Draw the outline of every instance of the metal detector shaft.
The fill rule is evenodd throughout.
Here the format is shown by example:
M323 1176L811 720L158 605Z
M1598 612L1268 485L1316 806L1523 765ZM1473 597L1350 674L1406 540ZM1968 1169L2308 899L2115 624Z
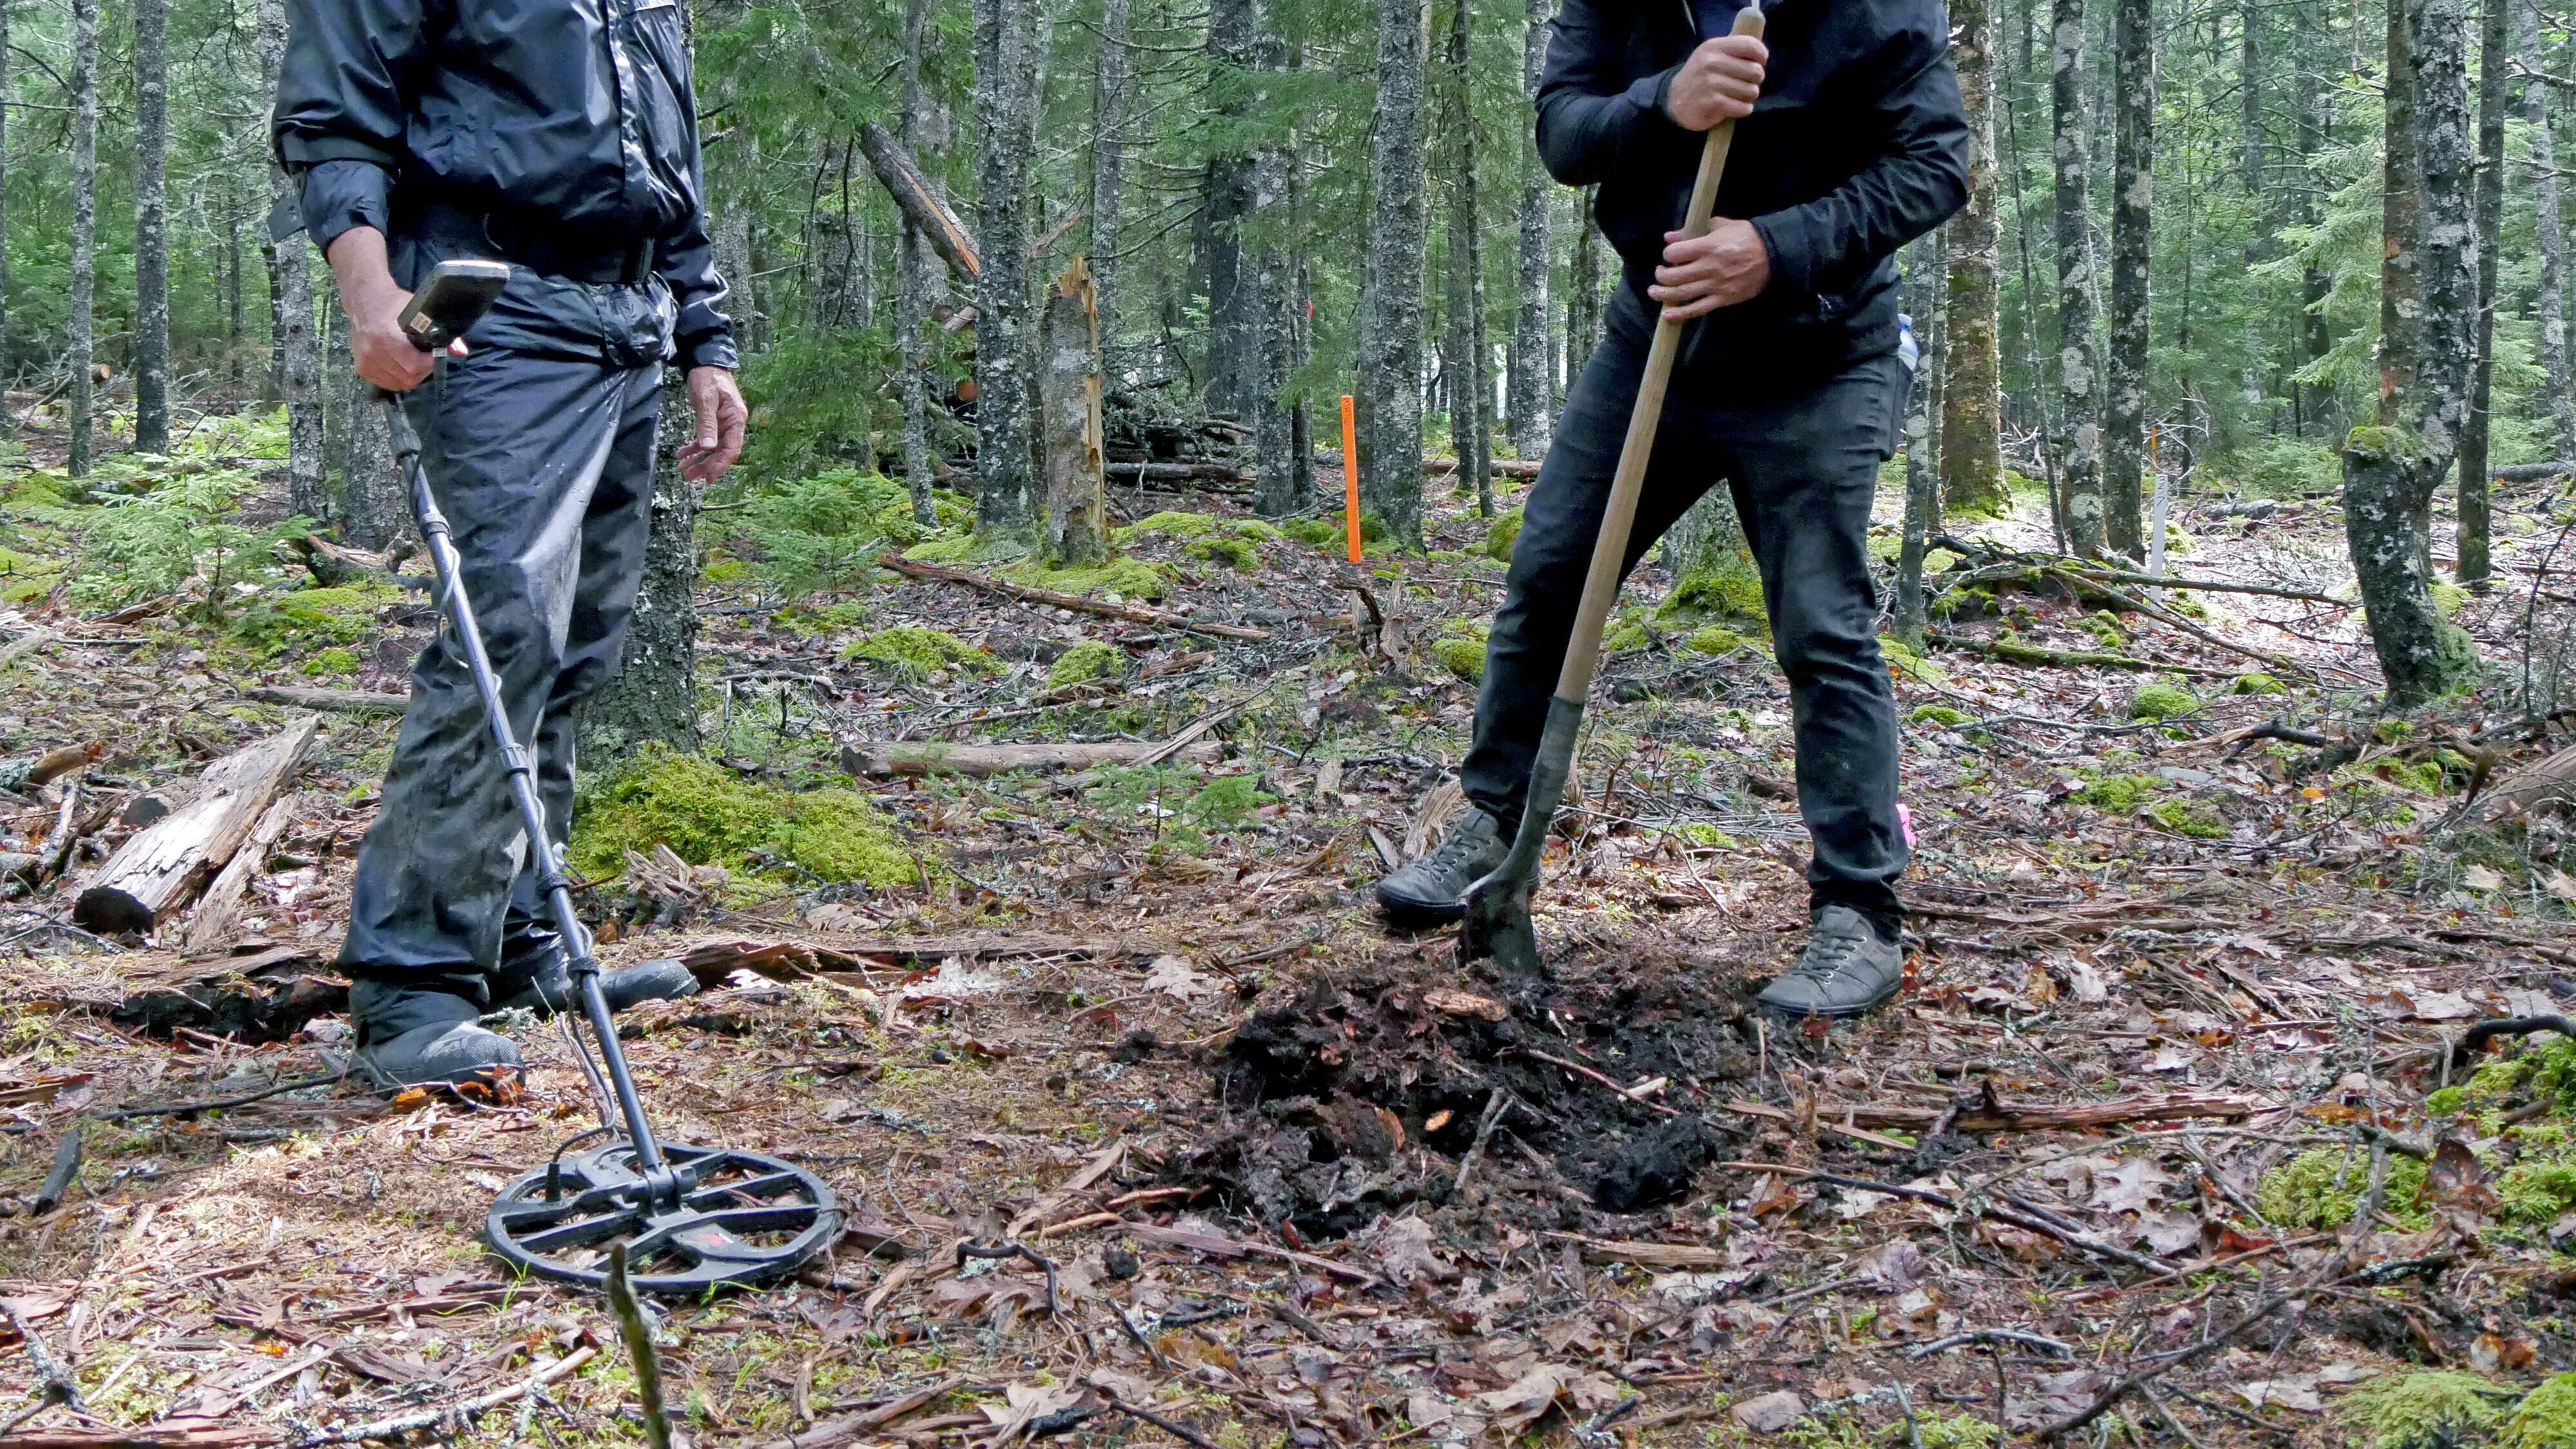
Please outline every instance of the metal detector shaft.
M1658 318L1554 695L1551 699L1518 830L1503 864L1468 888L1462 953L1467 959L1494 958L1508 971L1533 974L1540 968L1527 900L1537 877L1546 838L1562 799L1607 623L1618 594L1640 493L1685 323ZM1728 118L1708 131L1685 215L1684 234L1695 239L1708 231L1736 123ZM1765 26L1760 4L1749 3L1735 16L1732 34L1759 38Z
M557 955L583 1008L637 1160L649 1184L668 1176L668 1167L644 1113L600 988L599 969L577 917L561 850L553 843L536 785L534 760L517 740L471 602L462 584L462 563L448 524L435 500L420 458L421 444L396 396L383 392L382 398L393 451L409 487L415 517L432 560L440 597L482 704L490 737L501 758L555 924Z

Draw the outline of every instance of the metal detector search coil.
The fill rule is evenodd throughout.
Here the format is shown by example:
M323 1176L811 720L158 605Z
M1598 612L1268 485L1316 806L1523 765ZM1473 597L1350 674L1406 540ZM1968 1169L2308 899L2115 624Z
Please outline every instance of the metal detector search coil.
M566 1033L602 1104L602 1128L583 1137L625 1134L596 1149L558 1157L509 1184L486 1218L486 1239L493 1252L522 1273L603 1288L609 1247L622 1242L635 1288L653 1293L696 1294L713 1287L754 1283L791 1273L838 1237L843 1213L819 1177L784 1161L749 1151L660 1143L651 1129L606 1006L588 934L578 921L561 847L554 844L536 787L534 758L515 738L471 600L461 586L461 559L421 464L421 445L397 398L383 394L389 431L435 571L439 601L476 690L556 927L555 949L590 1037ZM489 261L450 260L432 270L403 320L414 339L467 332L499 295L509 268Z

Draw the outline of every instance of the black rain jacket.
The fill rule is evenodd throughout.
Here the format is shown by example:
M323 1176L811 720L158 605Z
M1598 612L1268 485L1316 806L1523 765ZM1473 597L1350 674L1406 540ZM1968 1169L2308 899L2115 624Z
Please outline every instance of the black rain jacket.
M1897 346L1896 250L1960 210L1967 197L1969 133L1948 46L1948 22L1941 0L1779 0L1766 14L1767 73L1756 108L1738 123L1715 214L1752 221L1769 249L1772 275L1763 294L1705 317L1687 357L1739 377L1798 383ZM1665 233L1680 227L1705 136L1673 122L1663 106L1673 75L1701 40L1728 33L1739 5L1732 0L1562 0L1536 101L1538 146L1549 171L1565 185L1599 185L1594 218L1622 258L1625 283L1643 293L1661 259Z
M677 0L289 0L291 21L272 121L277 155L302 184L302 217L319 247L359 224L398 234L397 222L428 204L511 218L519 232L541 235L554 255L649 248L649 270L671 293L678 363L733 367L736 357L707 232L691 67Z

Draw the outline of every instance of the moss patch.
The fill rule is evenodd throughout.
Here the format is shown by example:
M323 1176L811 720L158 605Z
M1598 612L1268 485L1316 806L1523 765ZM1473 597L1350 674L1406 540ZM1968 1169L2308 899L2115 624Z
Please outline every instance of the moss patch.
M2135 774L2102 774L2088 780L2072 794L2074 798L2105 812L2130 814L2152 793L2161 787L2163 782L2155 776Z
M2497 1439L2502 1449L2569 1449L2576 1444L2576 1373L2559 1373L2542 1382L2515 1407Z
M943 631L916 626L897 626L866 634L840 651L844 660L870 660L908 678L918 678L940 670L960 669L979 674L997 673L1001 662L986 650L967 643Z
M363 584L301 590L272 598L260 597L236 615L226 633L233 641L272 658L309 649L346 648L364 641L375 629L375 615L378 607L400 596L393 585Z
M1694 631L1683 640L1683 647L1702 654L1721 655L1730 653L1752 642L1741 632L1723 625L1709 625Z
M1336 519L1313 517L1299 517L1285 520L1278 525L1278 532L1289 538L1316 548L1331 551L1341 546L1344 540L1343 525Z
M2182 799L2167 799L2148 806L2146 815L2169 830L2197 839L2220 839L2228 836L2229 828L2224 819L2208 808Z
M1473 632L1441 638L1431 646L1429 652L1432 658L1458 678L1470 684L1481 684L1484 673L1488 646L1488 630L1480 625Z
M1086 640L1071 647L1054 662L1046 676L1049 689L1060 689L1097 679L1120 676L1126 672L1128 661L1126 653L1116 645L1096 640Z
M2170 683L2151 681L2138 685L2129 703L2128 714L2132 720L2161 721L2192 713L2199 708L2200 702L2189 690Z
M2255 1204L2267 1221L2279 1226L2324 1229L2342 1226L2351 1220L2368 1185L2369 1153L2324 1147L2306 1152L2266 1174L2256 1188ZM2382 1207L2411 1230L2423 1227L2428 1219L2416 1204L2426 1181L2425 1163L2393 1154L2387 1164Z
M999 576L1014 583L1080 596L1105 596L1113 593L1130 600L1162 598L1171 579L1163 566L1138 558L1117 558L1096 566L1052 569L1035 560L999 571Z
M2343 1403L2342 1413L2371 1434L2373 1449L2446 1449L2495 1426L2504 1416L2493 1397L2493 1385L2474 1375L2450 1370L2385 1376L2354 1391Z
M1946 684L1948 677L1945 671L1928 661L1921 652L1894 635L1883 634L1878 637L1880 650L1892 673L1936 684Z
M1508 562L1523 525L1524 514L1521 508L1514 508L1496 515L1481 546L1487 556L1498 561Z
M624 855L666 845L690 864L719 865L738 874L790 881L862 882L882 888L918 883L922 868L860 793L842 788L798 792L752 783L698 756L666 754L648 758L587 790L573 829L570 854L575 867L591 878L612 877L624 868Z
M1918 707L1908 715L1909 722L1944 727L1954 727L1970 723L1972 717L1954 708L1938 704Z
M1211 514L1167 510L1158 512L1113 532L1113 541L1122 546L1136 539L1151 536L1185 539L1201 537L1217 531L1217 520Z
M1185 555L1240 571L1252 571L1259 566L1259 551L1254 541L1234 536L1211 536L1193 540L1184 547Z
M2286 693L2286 685L2269 674L2257 671L2238 675L2230 683L2226 692L2233 695L2273 695Z

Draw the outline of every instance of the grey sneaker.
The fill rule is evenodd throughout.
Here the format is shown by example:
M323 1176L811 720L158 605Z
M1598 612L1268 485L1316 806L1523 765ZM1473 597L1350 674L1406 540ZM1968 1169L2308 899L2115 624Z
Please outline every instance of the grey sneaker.
M677 959L663 958L629 967L601 970L601 989L610 1012L619 1012L645 1001L683 998L696 993L700 986L691 972ZM541 972L522 989L496 1004L494 1010L525 1009L542 1016L569 1009L572 994L568 975L558 962Z
M1866 917L1848 906L1826 906L1815 918L1810 941L1796 964L1759 994L1756 1005L1772 1014L1791 1017L1850 1017L1872 1011L1895 997L1903 982L1903 953L1900 944L1884 939Z
M1499 867L1510 849L1497 818L1478 807L1451 829L1436 849L1389 874L1376 885L1376 897L1389 920L1403 926L1433 926L1457 921L1465 914L1464 896L1470 884Z
M460 996L361 977L351 985L350 1012L359 1044L351 1067L378 1090L392 1092L416 1085L479 1083L490 1086L505 1070L515 1071L522 1063L514 1043L475 1024L481 1009Z

